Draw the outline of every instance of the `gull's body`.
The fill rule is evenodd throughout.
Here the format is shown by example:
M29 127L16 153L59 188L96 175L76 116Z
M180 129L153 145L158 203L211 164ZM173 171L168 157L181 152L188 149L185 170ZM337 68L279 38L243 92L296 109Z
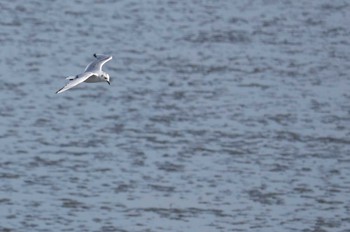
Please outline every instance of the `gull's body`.
M106 82L110 85L110 79L109 75L105 72L102 71L102 67L104 64L112 59L112 56L100 55L94 54L95 60L89 64L86 67L84 72L78 75L74 76L70 76L66 78L70 81L62 88L55 93L61 93L83 82L91 83L98 82Z

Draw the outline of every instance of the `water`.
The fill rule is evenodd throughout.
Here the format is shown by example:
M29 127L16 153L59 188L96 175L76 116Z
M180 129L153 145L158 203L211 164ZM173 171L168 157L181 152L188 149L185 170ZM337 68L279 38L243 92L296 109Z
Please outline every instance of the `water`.
M350 151L349 36L350 6L347 1L258 1L158 1L154 0L136 1L22 1L14 0L1 4L0 31L1 50L0 109L0 231L259 231L350 231ZM83 84L60 95L53 94L66 83L63 77L81 72L95 52L113 55L114 59L104 66L112 79L112 83Z

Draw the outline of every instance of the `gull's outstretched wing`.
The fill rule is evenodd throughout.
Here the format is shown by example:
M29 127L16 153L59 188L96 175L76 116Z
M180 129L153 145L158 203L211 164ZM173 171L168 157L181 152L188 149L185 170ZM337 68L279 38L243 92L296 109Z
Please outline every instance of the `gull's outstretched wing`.
M84 73L77 75L74 79L70 81L62 88L57 91L56 94L61 93L81 83L88 79L90 77L96 74L92 73L93 72L84 72Z
M86 66L85 72L98 72L102 70L102 67L104 64L112 59L112 56L102 55L98 54L94 54L94 57L97 59L95 60Z

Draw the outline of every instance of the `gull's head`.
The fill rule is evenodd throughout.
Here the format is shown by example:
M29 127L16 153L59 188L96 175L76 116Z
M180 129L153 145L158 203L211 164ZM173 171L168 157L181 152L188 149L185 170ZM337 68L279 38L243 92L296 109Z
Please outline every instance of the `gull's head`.
M105 73L104 73L103 77L106 82L110 85L110 78L109 74Z

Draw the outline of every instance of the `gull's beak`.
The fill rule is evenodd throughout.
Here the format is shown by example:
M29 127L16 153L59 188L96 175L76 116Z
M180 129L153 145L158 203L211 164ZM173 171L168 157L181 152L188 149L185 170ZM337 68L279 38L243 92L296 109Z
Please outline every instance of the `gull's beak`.
M110 81L108 81L107 82L110 86Z

